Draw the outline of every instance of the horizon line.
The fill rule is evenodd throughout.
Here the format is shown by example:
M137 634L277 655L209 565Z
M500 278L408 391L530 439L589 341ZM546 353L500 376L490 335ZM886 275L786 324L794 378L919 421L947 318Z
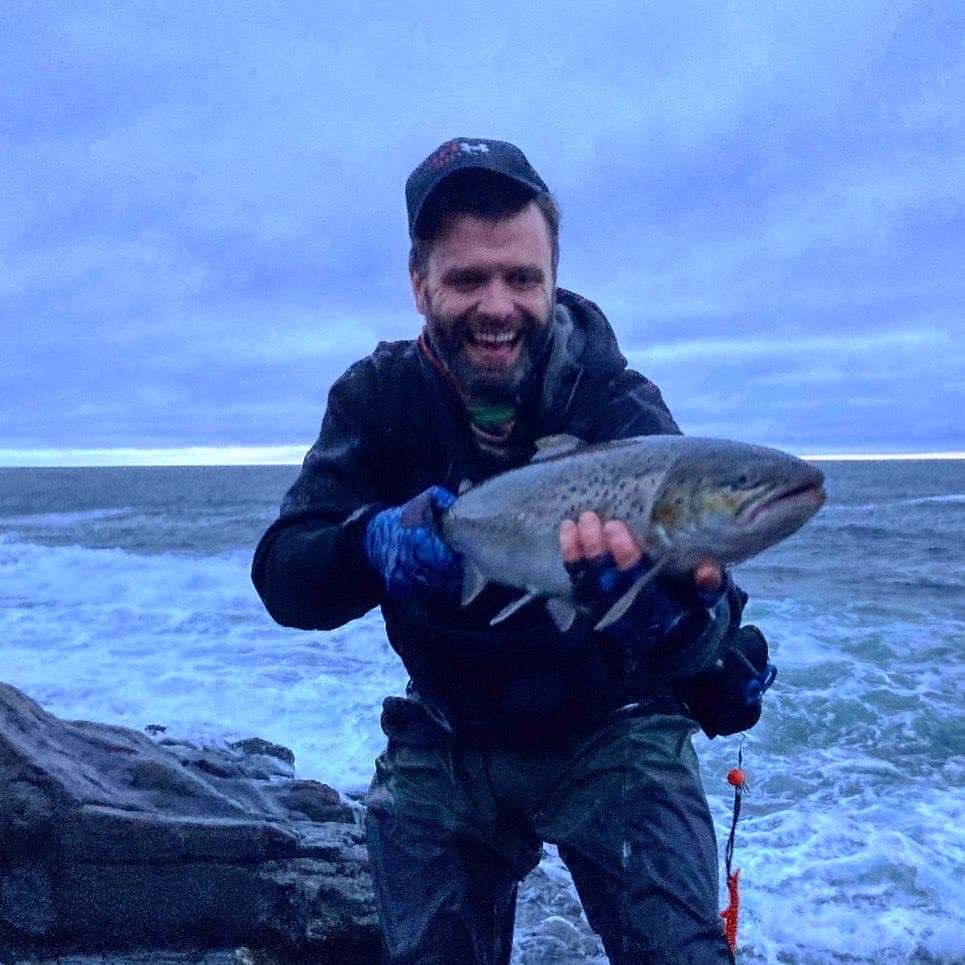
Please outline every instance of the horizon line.
M0 468L82 468L224 466L295 466L301 464L307 450L304 445L277 445L273 446L203 446L142 448L130 447L71 449L0 449ZM965 460L965 450L930 450L918 452L826 452L794 453L802 459L821 462L854 461L902 461ZM778 447L792 452L790 447Z

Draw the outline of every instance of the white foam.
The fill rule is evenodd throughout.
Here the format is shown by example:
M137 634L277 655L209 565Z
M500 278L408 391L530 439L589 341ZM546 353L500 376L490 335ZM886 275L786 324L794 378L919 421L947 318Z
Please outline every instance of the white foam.
M266 614L249 580L247 553L213 557L150 556L75 547L43 547L7 542L0 549L0 678L22 689L58 716L99 720L140 728L152 722L171 726L174 736L209 739L263 736L292 747L300 774L340 785L366 783L384 740L378 726L381 699L388 693L401 692L406 675L385 641L380 618L373 614L347 631L312 635L277 627Z
M6 517L2 519L2 524L6 526L37 526L69 527L99 520L117 518L129 515L134 511L129 508L116 508L114 509L95 509L71 512L49 512Z
M965 956L961 782L961 661L953 636L964 628L910 604L896 622L860 599L836 607L819 598L801 598L791 586L783 596L755 596L746 617L766 627L779 673L761 721L743 744L750 785L738 831L736 864L742 868L741 960L745 962L913 962L929 955L943 962ZM384 740L377 723L383 696L402 691L406 673L386 642L377 614L330 633L303 633L273 625L250 584L248 551L209 557L133 554L114 549L39 546L0 540L0 678L23 689L56 715L143 727L150 722L169 726L168 736L216 741L258 735L293 748L298 774L346 787L365 786ZM723 777L736 764L738 739L697 740L720 842L726 838L733 796Z
M960 505L965 503L965 494L959 493L950 493L918 497L881 500L867 503L847 504L839 504L831 503L823 508L823 515L838 515L853 512L875 512L888 508L907 506L936 505Z
M920 960L923 948L947 962L965 953L965 933L960 836L962 809L938 788L924 799L912 800L898 788L884 795L874 790L863 799L846 801L839 807L815 807L804 800L794 807L759 818L753 817L754 805L748 802L749 815L740 827L736 865L742 866L742 962L911 962ZM932 840L921 839L922 821L934 828Z

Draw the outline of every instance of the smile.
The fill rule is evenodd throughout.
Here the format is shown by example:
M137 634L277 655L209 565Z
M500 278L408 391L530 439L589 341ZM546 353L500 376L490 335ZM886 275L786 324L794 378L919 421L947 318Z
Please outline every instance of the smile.
M501 332L469 332L469 340L472 344L485 347L511 346L517 342L520 335L519 331L505 331Z

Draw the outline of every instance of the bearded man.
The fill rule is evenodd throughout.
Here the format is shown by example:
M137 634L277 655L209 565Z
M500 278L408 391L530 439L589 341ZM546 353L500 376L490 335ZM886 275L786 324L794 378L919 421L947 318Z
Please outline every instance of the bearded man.
M734 672L755 676L767 667L767 647L758 631L739 627L745 596L712 559L699 563L690 581L656 578L622 618L602 633L592 627L648 562L643 549L625 523L586 512L560 526L560 551L573 577L582 612L564 632L536 605L490 625L519 592L492 583L465 607L461 605L462 561L441 537L436 521L459 487L527 463L541 437L566 433L591 443L679 430L655 385L627 367L610 325L596 304L557 286L559 212L552 195L518 147L504 142L459 137L444 144L413 171L406 185L412 291L425 325L418 339L380 344L332 385L320 434L255 555L252 579L273 618L288 627L334 629L380 605L389 640L411 676L406 695L386 698L381 721L388 745L378 760L367 804L368 845L387 963L506 963L510 959L518 882L540 861L542 842L554 842L571 873L587 916L613 962L731 962L719 919L716 840L690 737L700 726L711 736L751 727L761 713L759 699L733 702Z

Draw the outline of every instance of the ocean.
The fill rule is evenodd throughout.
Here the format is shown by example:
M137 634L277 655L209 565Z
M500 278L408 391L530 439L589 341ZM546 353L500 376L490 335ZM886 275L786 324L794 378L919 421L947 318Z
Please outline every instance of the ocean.
M739 961L746 963L965 962L965 712L963 708L965 618L965 461L826 462L828 504L801 532L734 571L751 598L744 618L765 630L779 673L759 724L742 739L748 786L737 831L735 865L742 869ZM0 469L0 679L20 688L56 715L134 726L165 724L168 735L216 743L257 734L294 750L298 775L352 791L366 786L383 740L378 724L381 699L404 688L405 672L386 642L377 612L331 633L308 633L275 626L249 583L250 555L298 467ZM695 738L723 855L733 799L725 774L737 761L741 737L709 739ZM543 862L551 875L564 873L552 848Z

